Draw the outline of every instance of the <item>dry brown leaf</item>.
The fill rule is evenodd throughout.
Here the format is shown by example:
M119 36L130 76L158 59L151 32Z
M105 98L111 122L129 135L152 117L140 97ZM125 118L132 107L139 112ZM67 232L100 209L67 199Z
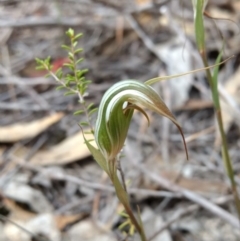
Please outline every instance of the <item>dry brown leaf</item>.
M50 212L54 209L53 208L51 204L45 196L38 190L26 184L20 180L14 179L12 179L4 185L2 189L2 191L3 195L13 200L26 204L33 210L38 213L45 212Z
M235 14L233 14L229 11L224 10L226 9L220 8L216 8L213 4L208 10L209 15L214 18L225 19L230 19L236 21L237 17L237 15Z
M186 189L196 192L200 194L206 195L211 194L211 195L227 193L228 189L228 186L223 183L224 182L210 181L197 178L189 178L181 177L178 183L178 185ZM179 174L178 172L170 171L163 171L162 173L161 171L161 176L165 177L167 179L175 181Z
M3 202L4 206L5 206L10 210L10 214L9 218L17 220L22 220L20 221L26 222L33 218L37 216L37 214L23 209L23 208L16 204L15 201L12 200L7 198L4 198Z
M86 214L80 214L76 215L56 215L55 218L56 225L59 230L63 230L66 226L75 222L78 220L82 219L85 215Z
M26 223L35 218L39 215L38 214L31 212L27 211L10 199L6 198L4 198L3 203L6 208L10 211L10 215L9 218L16 221L16 223ZM56 224L56 228L59 230L63 230L66 226L77 221L78 220L82 219L85 215L83 212L82 214L72 215L54 215L53 218L54 219Z
M176 157L172 156L169 160L169 162L165 162L160 156L156 155L155 157L148 160L146 164L149 168L150 171L156 172L161 176L175 183L177 179L177 185L183 188L193 191L202 195L206 195L207 197L211 197L218 196L223 194L227 194L229 190L227 185L224 182L216 180L209 180L201 178L195 176L195 172L193 166L190 164L186 164L183 168L183 163L176 162ZM146 177L143 178L142 188L151 189L155 189L159 188L159 185L151 181ZM184 153L178 154L178 158L181 159L180 156L184 157ZM180 177L180 173L182 174Z
M31 160L31 163L37 165L43 166L50 165L58 165L65 164L85 158L91 155L86 145L85 146L83 135L81 131L73 136L70 137L63 141L59 144L45 151L40 151L36 153ZM88 139L92 139L92 135L89 134L85 136Z
M37 166L60 165L67 164L87 157L91 155L91 154L88 149L84 142L84 140L82 132L80 132L66 139L60 143L52 147L47 150L40 150L34 155L30 161L32 165L33 164ZM26 148L22 148L13 154L22 159L29 150ZM93 139L93 136L90 134L86 134L88 135L85 135L87 139ZM91 143L96 146L95 143Z
M212 108L213 106L213 105L212 101L203 100L197 99L190 99L183 105L172 109L176 110L174 111L187 110L199 110L208 108Z
M16 142L24 139L31 138L35 137L36 136L45 130L50 126L57 122L62 118L64 114L62 113L55 113L51 115L38 120L27 123L19 123L7 126L1 127L0 128L0 142L8 143L12 142Z

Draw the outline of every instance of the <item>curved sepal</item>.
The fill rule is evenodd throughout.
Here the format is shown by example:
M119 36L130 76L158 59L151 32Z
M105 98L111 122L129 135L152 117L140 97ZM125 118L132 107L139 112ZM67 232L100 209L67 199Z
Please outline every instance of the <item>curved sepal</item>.
M113 85L104 95L99 107L98 117L97 118L95 132L95 139L98 146L104 157L108 160L113 160L121 150L124 144L132 117L135 108L137 109L146 116L145 111L141 108L146 108L166 117L172 121L177 127L181 134L183 139L187 157L188 157L186 145L182 130L180 126L171 112L160 97L153 88L146 84L144 84L134 80L125 80Z

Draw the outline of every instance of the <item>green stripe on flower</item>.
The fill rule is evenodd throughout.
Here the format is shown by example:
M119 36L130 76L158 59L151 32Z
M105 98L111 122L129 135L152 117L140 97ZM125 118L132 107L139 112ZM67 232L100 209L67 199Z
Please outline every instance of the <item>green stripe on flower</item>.
M113 160L119 153L123 147L127 134L134 110L136 109L143 113L147 118L147 115L142 108L146 108L156 112L170 119L178 128L183 138L185 147L186 148L184 137L180 126L161 98L152 87L134 80L124 80L126 81L121 81L112 86L104 95L100 104L95 130L95 140L100 150L106 159L107 160Z

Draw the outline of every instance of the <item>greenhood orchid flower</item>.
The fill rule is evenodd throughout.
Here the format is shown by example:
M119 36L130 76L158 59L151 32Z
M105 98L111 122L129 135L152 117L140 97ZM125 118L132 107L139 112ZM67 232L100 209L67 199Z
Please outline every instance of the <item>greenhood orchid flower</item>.
M104 95L100 104L95 129L95 140L101 152L107 161L113 160L119 153L122 149L126 138L130 123L134 110L136 109L143 113L149 121L147 114L142 108L146 108L166 117L170 119L178 128L182 136L186 151L186 145L181 128L174 117L161 98L152 87L134 80L124 80L126 81L121 81L113 85Z

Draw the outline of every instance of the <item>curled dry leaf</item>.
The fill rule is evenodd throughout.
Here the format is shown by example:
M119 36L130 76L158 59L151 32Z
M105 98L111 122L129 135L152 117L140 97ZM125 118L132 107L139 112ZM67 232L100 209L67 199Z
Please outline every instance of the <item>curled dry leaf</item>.
M58 144L58 145L54 146L48 150L44 151L40 151L32 158L31 163L42 166L58 164L57 165L65 164L85 158L91 155L85 143L84 144L84 140L82 132L80 132L70 137ZM92 135L87 133L86 137L87 139L91 139Z
M6 207L10 212L9 218L12 220L20 220L24 222L26 222L33 218L34 218L38 215L35 213L31 212L24 209L20 206L14 201L10 199L6 198L3 198L3 203L4 207Z
M76 222L76 221L81 219L85 216L84 212L83 214L69 215L55 215L54 217L58 230L64 230L65 227L71 224Z
M36 136L45 130L50 126L59 121L64 115L64 114L60 112L61 113L55 113L51 115L38 120L27 123L19 123L7 126L1 127L0 128L0 142L8 143L15 142L25 139L30 138L32 138Z
M70 163L87 157L91 155L86 145L85 145L83 136L82 132L78 132L78 133L68 138L56 145L52 147L47 150L40 150L31 158L30 162L35 165L38 166L61 165ZM20 149L16 152L13 154L22 159L29 150L29 149L25 148L21 148L23 149ZM87 134L85 135L88 140L93 138L92 134ZM95 145L94 141L90 143L94 145L95 147Z
M194 177L189 178L185 177L181 177L181 178L178 183L179 186L189 190L194 191L199 194L212 197L217 196L223 194L221 193L227 194L228 190L228 186L223 182L217 181L211 181L198 178ZM160 175L169 180L176 180L179 175L179 173L175 171L162 171Z

